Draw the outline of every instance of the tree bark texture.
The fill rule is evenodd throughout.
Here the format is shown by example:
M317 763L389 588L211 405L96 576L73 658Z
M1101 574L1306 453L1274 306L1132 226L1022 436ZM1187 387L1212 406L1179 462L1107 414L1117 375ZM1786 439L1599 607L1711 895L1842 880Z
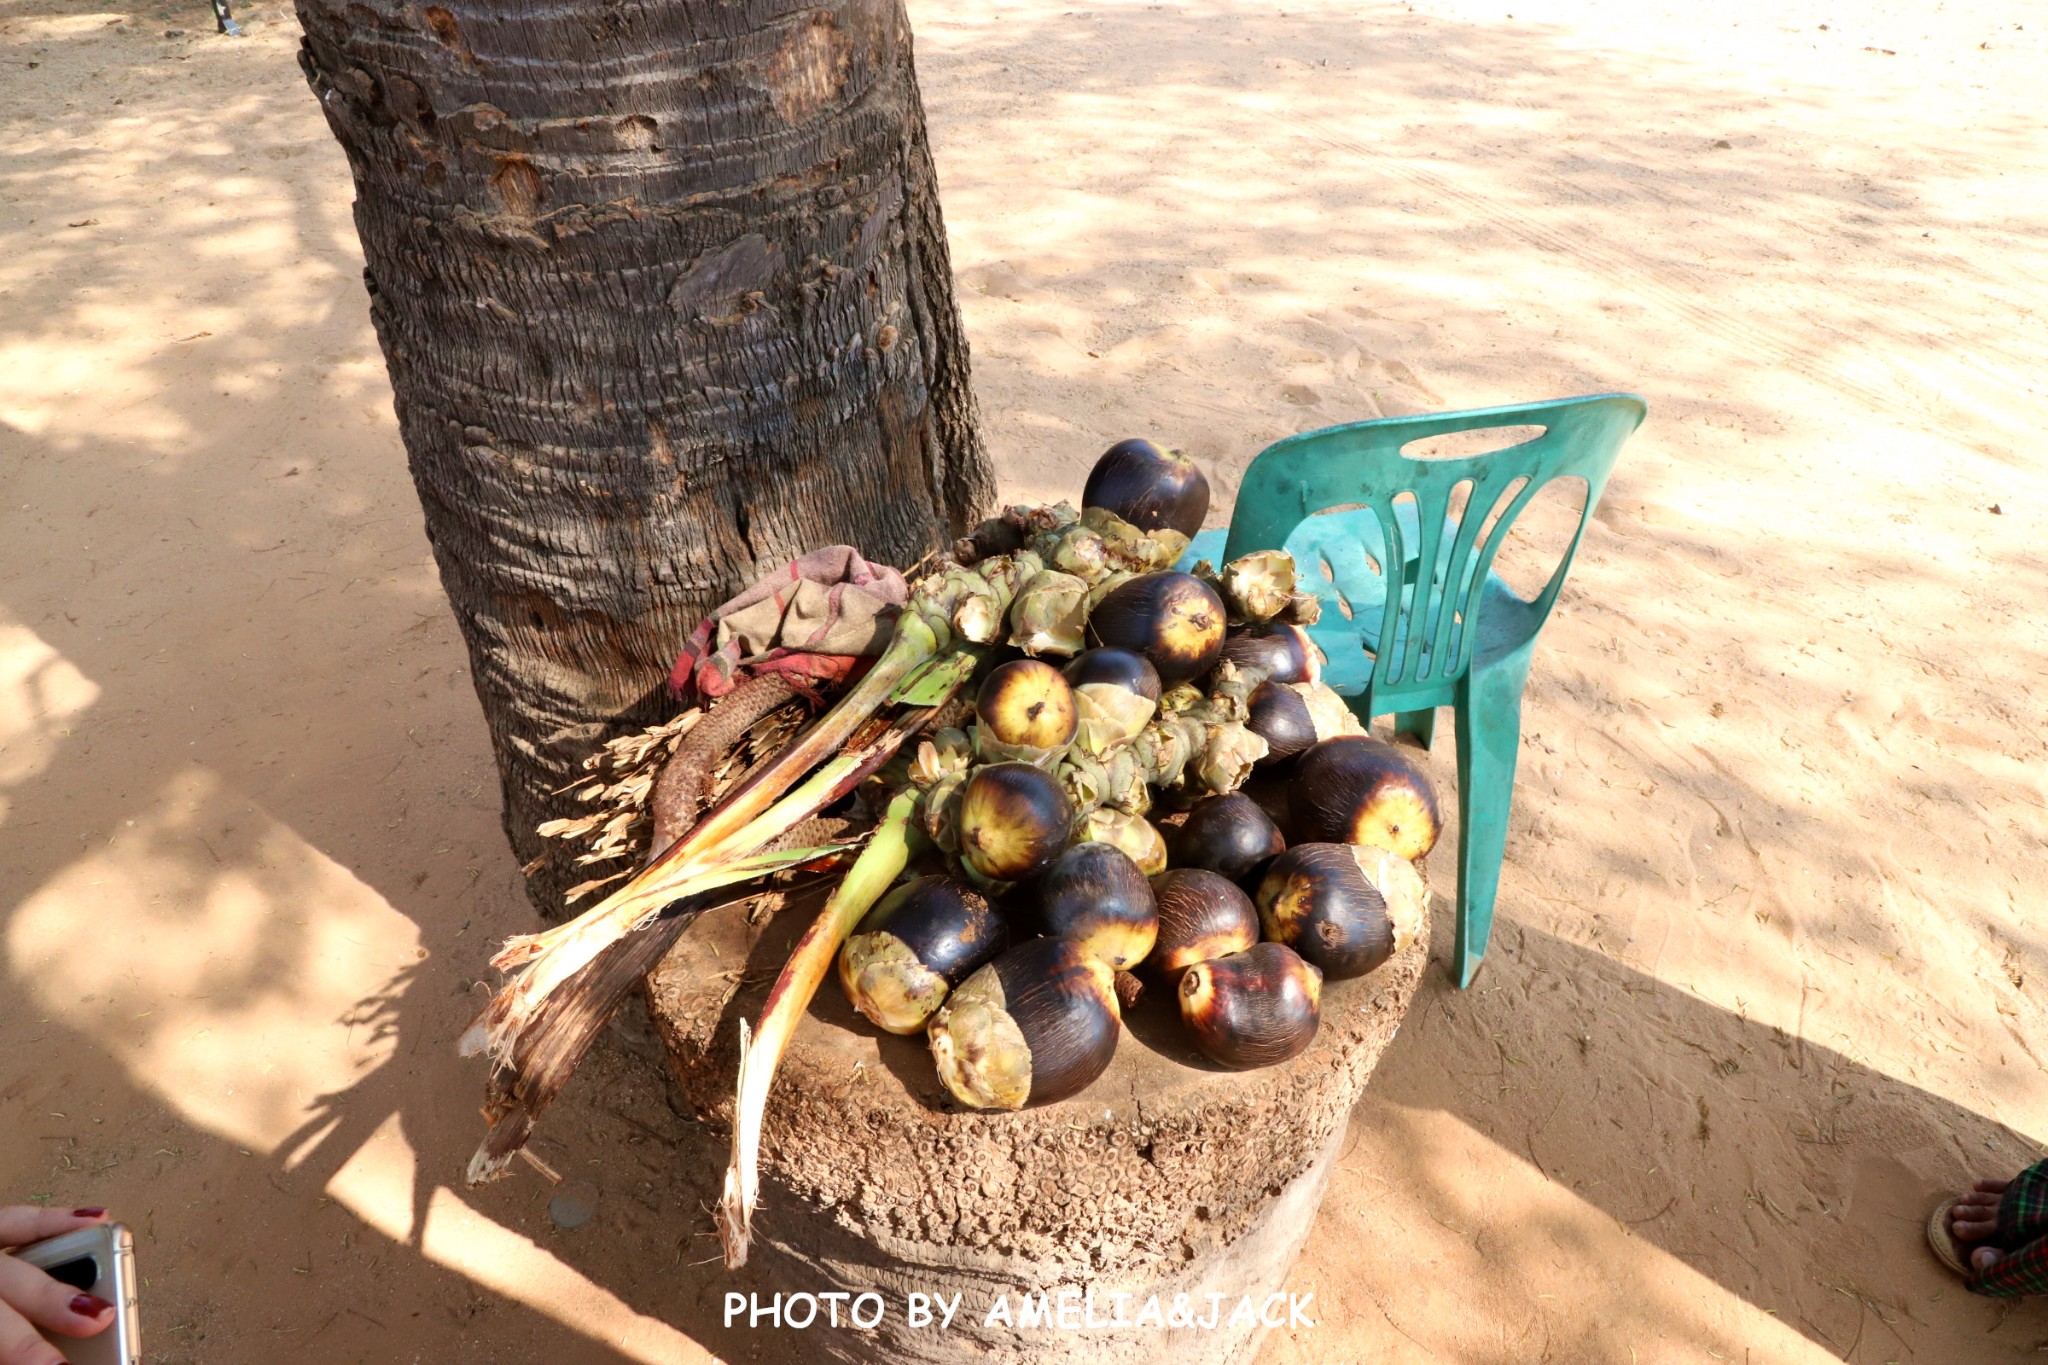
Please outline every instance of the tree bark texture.
M439 573L465 636L502 778L507 834L523 864L543 853L533 827L556 814L582 759L617 730L661 718L660 686L688 629L716 603L803 550L840 541L902 566L969 527L993 499L993 482L976 433L966 357L902 0L585 0L413 3L396 0L299 0L303 68L351 162L371 306ZM543 914L561 914L560 889L581 877L555 859L528 877Z

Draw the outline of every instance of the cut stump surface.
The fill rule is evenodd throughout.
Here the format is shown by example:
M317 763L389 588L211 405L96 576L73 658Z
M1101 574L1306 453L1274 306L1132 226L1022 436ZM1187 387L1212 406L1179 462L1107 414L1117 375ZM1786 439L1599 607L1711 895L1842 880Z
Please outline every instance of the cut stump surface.
M809 1341L835 1359L920 1361L1077 1359L1206 1361L1245 1360L1261 1332L1256 1326L1032 1331L982 1323L995 1297L1072 1289L1095 1294L1095 1322L1112 1316L1108 1294L1131 1294L1122 1314L1134 1320L1148 1296L1189 1294L1200 1317L1218 1292L1226 1315L1242 1296L1282 1289L1326 1185L1348 1116L1409 1005L1426 960L1418 943L1364 979L1326 984L1321 1028L1310 1049L1283 1066L1236 1073L1211 1066L1185 1041L1171 992L1154 985L1131 1011L1111 1069L1078 1097L1016 1113L971 1112L953 1101L939 1082L923 1036L889 1037L861 1021L829 978L794 1038L775 1085L764 1136L764 1197L755 1222L755 1259L787 1290L875 1289L891 1309L881 1328ZM740 1017L753 1019L789 948L823 903L819 893L753 923L742 906L703 915L648 978L650 1009L685 1097L707 1121L730 1123ZM908 1291L966 1295L950 1332L905 1330L900 1305Z

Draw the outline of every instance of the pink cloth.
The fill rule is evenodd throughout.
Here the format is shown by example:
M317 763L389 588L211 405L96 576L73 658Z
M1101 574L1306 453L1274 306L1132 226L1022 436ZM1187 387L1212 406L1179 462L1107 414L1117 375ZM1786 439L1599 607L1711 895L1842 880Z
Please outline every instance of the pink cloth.
M891 636L897 611L908 598L908 586L899 570L866 561L852 546L838 545L809 552L717 608L692 633L668 679L671 693L685 703L723 696L745 677L773 671L820 682L844 680L864 659L879 654Z

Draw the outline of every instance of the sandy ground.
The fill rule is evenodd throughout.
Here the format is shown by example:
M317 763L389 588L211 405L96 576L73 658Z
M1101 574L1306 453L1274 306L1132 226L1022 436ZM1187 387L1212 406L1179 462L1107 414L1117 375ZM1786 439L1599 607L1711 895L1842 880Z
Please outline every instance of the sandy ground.
M2037 119L2048 21L2026 0L1698 5L1671 0L1127 5L921 0L912 12L984 413L1010 496L1065 496L1109 439L1146 432L1189 444L1229 494L1250 454L1277 435L1358 416L1627 387L1650 400L1537 661L1496 944L1473 992L1432 976L1361 1110L1293 1287L1317 1295L1320 1325L1270 1338L1264 1362L1994 1362L2048 1349L2048 1314L1971 1299L1925 1253L1920 1220L1941 1190L2030 1161L2048 1132L2047 943L2029 914L2044 846L2045 480L2034 444L2048 417L2048 152ZM791 1359L800 1340L723 1329L703 1201L716 1154L629 1050L603 1050L549 1120L538 1150L601 1192L589 1225L555 1229L537 1176L464 1190L478 1076L449 1055L489 943L532 922L500 833L484 731L421 531L360 286L346 169L297 73L290 11L263 0L241 42L213 37L203 8L0 0L0 1193L112 1207L139 1229L151 1354L159 1362Z

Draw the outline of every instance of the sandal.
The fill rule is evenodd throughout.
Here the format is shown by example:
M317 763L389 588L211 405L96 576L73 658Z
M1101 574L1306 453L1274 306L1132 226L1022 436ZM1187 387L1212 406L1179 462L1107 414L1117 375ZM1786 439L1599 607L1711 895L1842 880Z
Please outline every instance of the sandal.
M1941 1204L1930 1217L1927 1227L1927 1240L1936 1257L1947 1267L1959 1275L1968 1278L1974 1274L1953 1234L1950 1217L1960 1200L1952 1197Z

